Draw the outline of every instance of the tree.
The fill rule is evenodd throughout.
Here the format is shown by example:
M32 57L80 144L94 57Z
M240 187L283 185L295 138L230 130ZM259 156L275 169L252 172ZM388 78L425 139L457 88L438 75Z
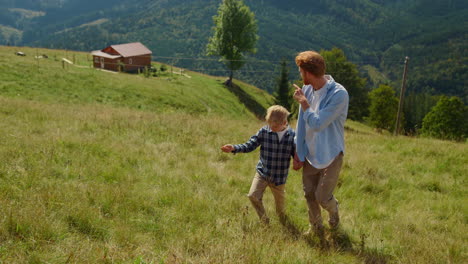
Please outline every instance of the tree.
M422 93L410 92L405 98L404 102L403 113L405 117L404 128L405 132L408 134L414 135L419 133L422 126L423 119L437 103L439 98L438 96L434 96L428 93Z
M395 91L390 86L384 85L380 85L377 89L373 90L369 93L370 101L369 114L369 120L370 124L379 130L384 129L388 130L392 130L395 124L399 101L395 95Z
M362 121L368 114L369 102L368 93L365 87L366 85L366 79L360 77L359 72L356 65L348 61L347 60L343 51L337 48L334 48L330 51L322 51L320 52L326 61L327 73L331 75L334 79L336 81L341 84L347 89L350 99L349 103L348 118L359 121Z
M297 117L298 111L298 104L295 104L292 96L294 92L294 88L289 82L289 72L286 59L283 59L280 65L281 65L280 75L277 79L277 83L276 90L274 94L275 98L275 103L284 107L291 113L290 118ZM301 82L302 85L302 79Z
M288 77L289 73L287 66L287 62L284 58L281 63L281 69L279 78L277 80L277 85L275 95L275 103L284 107L290 111L291 111L292 99L291 84L290 86Z
M449 98L444 95L424 118L423 121L422 134L424 135L441 139L445 139L462 141L466 139L468 134L468 109L459 97L453 97Z
M254 14L243 2L242 0L223 0L223 1L218 10L218 14L213 17L215 25L213 29L214 33L207 45L207 54L210 55L221 56L225 64L230 70L230 75L226 84L230 86L232 85L233 72L239 69L245 64L244 53L255 53L256 51L255 46L258 39L257 30L257 26Z

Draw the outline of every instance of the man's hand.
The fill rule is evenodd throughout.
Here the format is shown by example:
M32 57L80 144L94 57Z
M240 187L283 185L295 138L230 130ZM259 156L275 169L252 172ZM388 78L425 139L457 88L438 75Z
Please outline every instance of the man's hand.
M293 96L294 100L295 100L299 103L301 103L302 100L306 100L305 96L302 90L302 88L301 88L295 84L293 84L293 85L295 89Z
M234 146L230 144L229 144L222 146L221 149L223 152L229 153L235 150Z
M301 88L295 84L292 85L295 87L295 91L293 95L293 99L299 103L304 111L308 109L309 108L309 104L305 95Z

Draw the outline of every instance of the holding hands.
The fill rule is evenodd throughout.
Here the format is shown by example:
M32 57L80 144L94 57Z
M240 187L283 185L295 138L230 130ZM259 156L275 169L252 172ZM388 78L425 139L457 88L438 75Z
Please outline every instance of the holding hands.
M305 162L300 161L299 157L297 155L297 153L296 153L293 159L293 168L294 170L298 170L302 168L304 163Z

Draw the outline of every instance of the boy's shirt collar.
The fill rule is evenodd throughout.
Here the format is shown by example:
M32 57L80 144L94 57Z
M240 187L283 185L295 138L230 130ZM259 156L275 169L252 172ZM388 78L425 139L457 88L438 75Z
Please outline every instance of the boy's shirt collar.
M290 134L290 130L291 130L290 126L288 125L283 131L286 131L285 135L289 135ZM270 126L267 125L266 128L267 132L270 133L276 133L278 132L273 132L270 127ZM282 131L278 131L281 132L282 132Z

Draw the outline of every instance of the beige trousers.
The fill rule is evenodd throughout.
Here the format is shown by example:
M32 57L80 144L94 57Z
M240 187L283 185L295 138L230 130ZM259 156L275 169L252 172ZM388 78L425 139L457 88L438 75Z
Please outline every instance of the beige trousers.
M330 215L338 211L338 202L333 195L333 192L337 184L340 171L342 166L343 159L343 155L341 152L328 167L323 169L318 169L314 167L307 161L304 162L303 175L303 188L308 207L309 221L311 225L322 225L321 207L328 211Z
M277 186L274 184L268 182L261 177L257 172L254 177L250 190L247 196L248 196L260 219L265 222L268 222L269 220L266 214L262 199L265 191L267 187L270 187L274 197L276 209L276 213L280 216L284 215L285 209L285 184Z

